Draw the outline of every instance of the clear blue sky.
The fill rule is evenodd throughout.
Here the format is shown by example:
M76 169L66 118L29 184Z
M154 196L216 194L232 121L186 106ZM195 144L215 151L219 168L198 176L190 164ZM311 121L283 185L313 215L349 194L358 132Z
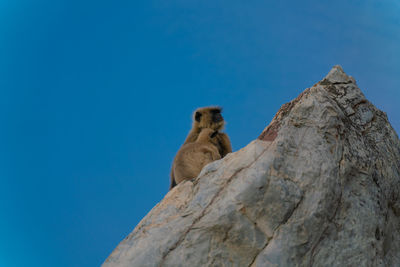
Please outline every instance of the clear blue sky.
M38 266L42 267L99 266L117 245L168 191L170 163L191 126L191 114L196 107L217 104L224 107L224 114L234 150L240 149L258 136L282 104L289 101L325 76L333 65L340 64L348 74L354 76L368 99L387 113L394 128L400 133L400 4L398 0L278 1L193 1L189 0L151 1L0 0L0 266Z

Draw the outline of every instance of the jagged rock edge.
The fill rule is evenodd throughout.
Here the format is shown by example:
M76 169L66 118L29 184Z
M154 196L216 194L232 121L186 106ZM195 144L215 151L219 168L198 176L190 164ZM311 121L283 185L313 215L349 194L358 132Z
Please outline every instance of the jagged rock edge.
M306 88L305 90L298 95L299 96L287 103L283 104L274 117L271 122L260 135L257 139L264 141L274 141L278 135L282 121L291 111L301 99L309 93L310 88ZM333 215L331 218L327 218L328 223L323 229L319 237L315 243L310 250L310 261L309 266L312 266L314 258L314 254L316 249L323 239L326 232L329 227L329 223L335 225L334 220L342 201L342 180L341 173L339 170L338 175L338 180L340 183L340 193L338 199L336 200L337 204ZM274 230L274 234L268 240L264 247L259 251L248 266L249 267L253 265L260 253L269 246L269 241L275 237L276 233L281 227L287 223L302 202L304 196L302 193L301 198L286 220L284 222L280 223L278 227ZM324 86L323 88L330 85L333 86L343 84L347 84L356 83L354 81L344 82L332 82L325 78L324 79L312 86L311 88L320 85ZM358 128L356 124L355 124L348 118L354 114L347 116L345 111L341 104L333 97L328 100L333 100L338 108L342 111L343 115L342 119L348 120L352 126ZM371 103L366 99L354 105L353 108L361 104L366 103ZM342 157L339 163L344 160L344 147L342 147ZM339 168L342 168L341 164L339 164ZM289 179L292 182L296 184L293 180ZM343 133L338 135L342 137Z

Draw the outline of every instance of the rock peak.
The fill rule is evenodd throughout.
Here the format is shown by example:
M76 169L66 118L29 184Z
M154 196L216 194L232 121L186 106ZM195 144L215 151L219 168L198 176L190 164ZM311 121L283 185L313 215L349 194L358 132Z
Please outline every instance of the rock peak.
M339 65L335 65L325 77L322 81L325 81L331 83L355 83L355 81L352 77L347 75L344 71L342 67Z
M341 66L335 65L323 79L312 87L305 90L296 98L290 102L283 105L277 113L271 122L264 130L258 138L259 139L265 141L273 141L278 136L278 132L285 121L292 114L292 110L298 107L304 107L304 105L311 105L315 108L326 108L326 105L317 106L319 104L312 103L308 103L309 99L314 99L316 98L322 101L321 97L335 102L338 107L350 120L359 123L364 124L371 121L373 117L369 108L362 109L359 107L365 107L367 102L365 96L357 86L355 80L344 72ZM293 120L298 125L302 125L302 120L297 119ZM376 112L381 112L377 110Z
M244 148L206 166L195 180L180 183L169 192L162 201L151 210L128 237L123 240L106 260L103 267L156 266L330 266L400 266L400 140L388 121L386 115L367 100L350 76L344 73L340 66L335 66L322 81L307 89L298 97L289 103L284 104L260 136Z

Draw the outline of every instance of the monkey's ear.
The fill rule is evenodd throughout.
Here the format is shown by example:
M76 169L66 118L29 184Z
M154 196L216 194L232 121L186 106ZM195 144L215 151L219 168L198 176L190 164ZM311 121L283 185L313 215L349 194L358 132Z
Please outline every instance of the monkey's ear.
M200 122L202 114L201 113L197 111L195 114L195 120L198 122Z

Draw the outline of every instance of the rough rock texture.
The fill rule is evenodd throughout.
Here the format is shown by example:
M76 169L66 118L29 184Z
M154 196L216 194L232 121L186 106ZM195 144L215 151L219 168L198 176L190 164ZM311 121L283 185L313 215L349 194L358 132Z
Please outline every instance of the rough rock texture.
M305 91L293 101L282 106L270 124L257 139L242 149L206 166L196 180L179 184L144 218L129 236L124 239L107 259L103 266L322 266L400 266L400 141L388 121L385 113L377 109L365 98L352 77L346 75L340 66L335 66L323 80Z

